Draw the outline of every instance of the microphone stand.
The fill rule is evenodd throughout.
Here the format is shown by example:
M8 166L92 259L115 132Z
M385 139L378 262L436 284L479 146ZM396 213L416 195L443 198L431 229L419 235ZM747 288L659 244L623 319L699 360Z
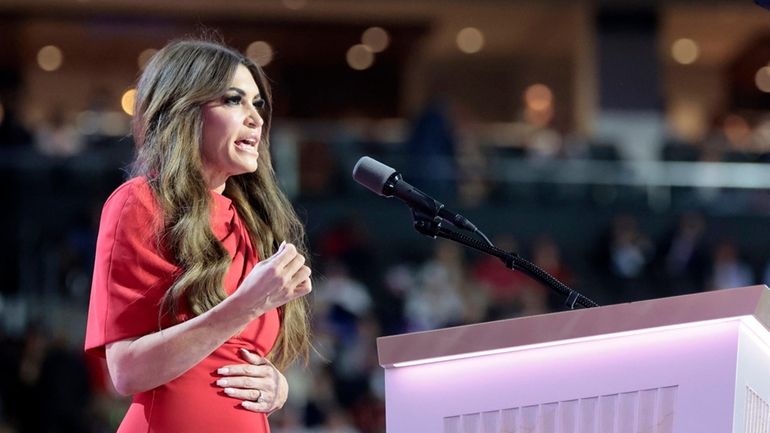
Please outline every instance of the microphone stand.
M600 306L597 303L565 285L549 274L532 263L511 252L507 252L494 246L482 242L476 239L442 226L442 217L436 216L430 216L416 210L412 209L415 230L422 234L434 238L439 237L455 241L469 247L501 259L507 268L520 271L547 286L565 297L565 305L570 309L574 309L576 304L587 308Z

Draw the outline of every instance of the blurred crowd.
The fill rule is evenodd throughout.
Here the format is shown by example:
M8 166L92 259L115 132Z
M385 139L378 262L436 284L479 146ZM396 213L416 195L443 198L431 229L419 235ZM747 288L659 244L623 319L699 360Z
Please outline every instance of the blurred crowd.
M311 299L313 315L315 351L308 366L296 366L287 372L291 390L289 401L282 411L270 416L274 432L373 433L384 431L384 394L383 371L377 360L376 337L563 310L563 300L529 277L507 269L498 259L471 254L450 241L436 241L432 253L425 255L405 253L400 260L385 261L360 222L340 221L311 240L315 254L316 286ZM79 345L44 317L28 323L22 335L3 335L0 359L4 374L0 376L0 419L3 432L113 432L129 401L114 392L101 359L85 358ZM606 301L618 302L764 283L770 279L770 267L755 269L732 241L714 237L701 214L684 214L668 235L656 240L641 231L633 215L618 215L593 247L590 272L611 294ZM524 245L505 235L494 239L496 246L518 252L566 284L580 289L589 278L563 259L557 240L543 233ZM84 315L87 293L57 293L61 305L77 305ZM63 276L88 272L87 257L64 264Z
M361 154L385 158L390 154L407 155L405 169L422 189L482 213L485 205L504 184L493 184L484 173L490 158L518 158L537 164L548 159L577 158L616 160L622 158L612 144L589 143L545 125L513 124L509 136L479 134L447 105L431 104L410 125L396 129L391 138L369 124L352 132L334 124L330 140L290 139L278 120L273 144L290 143L275 151L279 174L298 202L320 202L332 196L351 210L347 214L308 228L316 278L312 302L315 350L307 367L294 366L287 372L291 395L284 409L269 417L275 433L384 433L385 419L383 371L377 363L376 337L563 310L563 300L530 277L507 269L498 259L472 254L447 240L424 244L432 248L400 248L372 235L355 194L350 194L348 169ZM27 232L6 235L20 256L34 256L35 267L23 261L4 266L0 294L0 433L113 432L129 402L113 390L102 360L86 358L81 349L91 270L101 197L92 197L86 206L62 217L61 228L24 239ZM500 248L518 253L572 288L591 287L601 303L615 303L770 282L768 255L748 256L738 241L711 226L711 216L695 208L672 216L673 224L662 234L648 232L635 212L616 212L577 259L555 232L534 233L520 239L511 234L495 233L492 241ZM109 121L108 113L92 112L89 118L69 119L61 113L31 132L22 126L8 109L0 118L0 151L26 149L55 169L65 167L68 161L119 143L121 162L127 163L125 128L116 127L112 135L95 126L87 134L79 123ZM670 141L661 145L661 160L767 162L770 149L770 121L732 115L714 124L712 131L699 142ZM5 160L2 175L11 178L26 168ZM119 166L110 167L110 183L122 177ZM94 173L80 173L80 184L94 183ZM5 184L3 193L13 198L15 193ZM100 194L117 185L100 185ZM6 227L21 227L17 221L7 221ZM38 200L55 200L59 197L43 196Z

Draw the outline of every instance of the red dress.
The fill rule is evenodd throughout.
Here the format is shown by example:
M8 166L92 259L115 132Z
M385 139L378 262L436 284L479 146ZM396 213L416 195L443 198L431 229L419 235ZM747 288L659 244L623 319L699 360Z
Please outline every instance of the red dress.
M145 178L134 178L120 186L104 204L98 238L85 344L86 351L103 357L105 344L157 332L159 328L159 302L178 274L179 268L169 261L157 245L156 234L162 222L160 210ZM270 432L266 415L245 410L240 405L241 401L227 396L215 383L219 376L215 371L224 365L246 363L237 353L241 346L264 357L273 346L279 333L279 316L277 310L272 310L252 322L239 334L230 339L199 363L176 379L149 391L136 394L117 433L218 433L251 433ZM232 257L232 264L225 278L225 291L230 295L259 260L247 232L230 200L212 191L212 230ZM152 369L152 364L138 367Z

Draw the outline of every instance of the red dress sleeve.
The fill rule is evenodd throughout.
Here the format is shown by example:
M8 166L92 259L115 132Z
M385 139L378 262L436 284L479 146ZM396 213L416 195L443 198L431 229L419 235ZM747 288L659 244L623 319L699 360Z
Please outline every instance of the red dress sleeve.
M85 342L85 351L104 357L105 344L112 342L137 337L158 331L161 327L160 316L160 304L165 293L177 276L179 268L167 260L159 249L157 235L162 224L159 208L145 178L135 178L121 185L108 199L103 208L98 236Z

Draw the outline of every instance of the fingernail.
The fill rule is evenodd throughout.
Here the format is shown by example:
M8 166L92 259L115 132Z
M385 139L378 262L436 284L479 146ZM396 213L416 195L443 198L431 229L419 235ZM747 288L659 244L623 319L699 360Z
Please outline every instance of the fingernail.
M217 370L218 374L227 374L229 373L229 369L227 368L221 368Z
M234 393L236 391L232 388L225 388L224 391L226 394L230 395Z
M220 379L216 382L218 386L222 386L223 387L228 385L228 380L226 379Z
M246 401L244 401L240 404L245 408L250 408L253 404L253 403Z
M280 249L281 251L286 244L286 241L284 239L280 245L278 250L280 251Z

